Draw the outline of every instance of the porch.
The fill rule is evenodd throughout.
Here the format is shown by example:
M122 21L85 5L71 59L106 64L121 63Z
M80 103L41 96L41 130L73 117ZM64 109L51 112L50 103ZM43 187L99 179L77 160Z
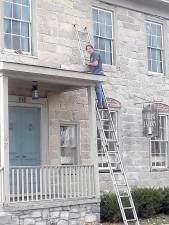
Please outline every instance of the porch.
M98 162L97 158L96 139L96 127L95 104L95 93L94 88L95 84L98 80L102 81L103 77L78 72L66 71L43 67L26 65L11 63L1 63L0 92L0 105L1 109L0 120L1 139L0 170L0 203L6 204L20 202L35 202L47 200L56 200L90 199L99 198ZM38 138L43 142L39 146L41 154L37 153L35 148L31 147L29 154L34 156L33 161L28 160L28 156L15 151L15 162L11 156L11 147L10 132L14 129L9 126L10 117L9 112L10 107L14 107L14 101L17 106L23 106L27 100L31 98L31 84L35 79L38 83L40 87L44 87L39 91L43 98L47 98L46 93L52 92L60 93L83 89L87 89L88 108L89 120L89 130L90 158L87 165L83 161L83 156L79 156L79 160L75 159L68 163L62 164L58 159L55 153L55 160L49 160L48 157L43 158L44 150L47 154L51 154L50 145L50 138L48 143L47 139L48 133L45 133L45 129L42 129L39 134L42 137ZM14 88L18 90L21 86L23 90L29 89L28 90L25 95L19 95L12 96L12 104L10 101L11 97L9 97ZM33 100L32 100L30 109L39 103ZM41 114L41 120L42 124L38 126L41 128L45 121ZM63 162L67 162L70 157L65 157ZM28 143L31 139L30 136L26 136ZM39 108L43 109L43 103ZM32 131L32 125L28 129ZM69 123L69 118L67 118L67 123ZM22 135L22 129L19 134ZM37 136L35 132L33 135Z

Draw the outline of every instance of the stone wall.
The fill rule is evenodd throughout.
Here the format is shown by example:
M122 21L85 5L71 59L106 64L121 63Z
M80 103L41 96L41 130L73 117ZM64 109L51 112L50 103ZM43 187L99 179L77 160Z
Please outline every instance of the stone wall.
M39 209L33 209L25 210L18 209L17 211L9 212L5 214L0 213L0 225L86 225L90 223L94 223L95 225L100 219L99 211L100 213L100 208L98 203L78 203L78 199L76 204L70 204L70 206L68 202L67 206L51 207L40 208L42 204L41 202L39 207L36 207ZM16 211L16 206L15 209Z

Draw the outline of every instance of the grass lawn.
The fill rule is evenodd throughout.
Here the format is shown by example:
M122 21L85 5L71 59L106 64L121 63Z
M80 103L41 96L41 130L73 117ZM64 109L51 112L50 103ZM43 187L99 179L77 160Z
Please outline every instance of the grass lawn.
M169 225L169 215L159 215L156 217L145 220L140 220L140 225ZM114 224L108 223L104 223L101 225L123 225L119 223L112 223Z

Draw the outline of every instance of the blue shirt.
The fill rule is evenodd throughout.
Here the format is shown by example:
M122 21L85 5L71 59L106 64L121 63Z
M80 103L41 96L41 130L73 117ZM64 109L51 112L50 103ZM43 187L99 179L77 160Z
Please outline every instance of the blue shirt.
M102 65L101 55L97 52L94 51L90 56L90 62L98 61L98 65L96 66L89 66L91 73L99 75L104 75L104 73Z

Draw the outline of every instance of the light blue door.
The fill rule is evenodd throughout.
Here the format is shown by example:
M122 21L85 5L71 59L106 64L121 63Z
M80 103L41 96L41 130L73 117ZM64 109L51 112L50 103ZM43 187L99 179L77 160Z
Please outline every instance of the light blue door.
M10 166L36 166L40 165L40 110L39 108L29 107L22 107L13 106L9 107L9 150Z

